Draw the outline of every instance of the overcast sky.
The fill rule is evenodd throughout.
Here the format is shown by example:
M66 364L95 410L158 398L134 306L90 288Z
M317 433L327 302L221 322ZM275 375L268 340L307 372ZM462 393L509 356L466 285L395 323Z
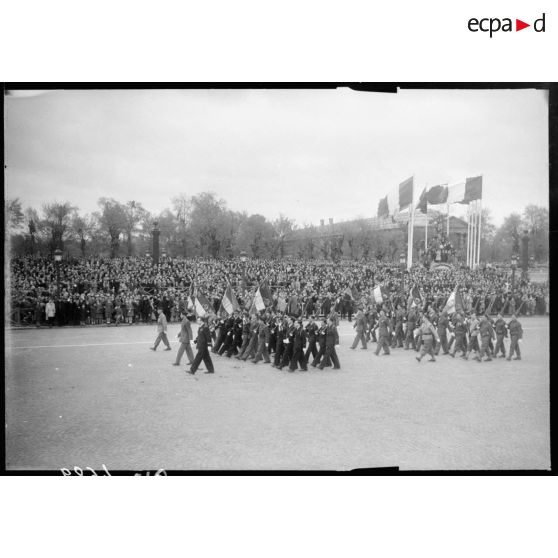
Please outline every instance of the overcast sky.
M282 213L302 224L332 218L337 221L376 214L379 199L411 175L415 176L416 200L425 185L463 181L467 176L484 175L483 204L491 208L496 225L508 214L532 203L548 207L548 113L546 93L532 90L430 91L404 91L394 95L341 90L225 90L51 91L39 96L5 97L6 196L21 198L24 207L36 207L53 200L73 202L83 212L95 211L98 197L113 197L121 201L137 200L154 213L171 206L171 198L180 193L190 195L209 190L224 198L231 209L261 214L272 220ZM457 206L453 214L463 213L463 206Z

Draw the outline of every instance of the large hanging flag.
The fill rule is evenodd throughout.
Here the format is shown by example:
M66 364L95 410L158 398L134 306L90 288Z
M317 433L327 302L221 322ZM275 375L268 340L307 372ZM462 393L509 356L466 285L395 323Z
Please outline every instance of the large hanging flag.
M448 195L448 185L438 185L432 187L428 189L427 196L428 204L433 205L438 205L447 203Z
M210 313L211 305L208 299L196 288L195 290L194 303L194 308L197 316L202 317L206 316Z
M378 304L382 304L384 300L381 287L380 284L373 289L373 298L375 303Z
M455 203L468 204L472 201L482 199L482 176L467 178L465 182L453 185L448 188L448 192L447 203L451 204Z
M462 298L457 286L456 286L454 290L450 295L445 305L444 309L448 314L452 314L456 312L463 312L463 303Z
M239 305L231 286L228 282L226 290L223 296L219 310L220 314L226 313L227 315L231 315L238 309Z
M428 201L427 194L427 190L428 189L424 188L420 196L418 204L417 203L416 209L420 210L422 214L423 213L426 214L427 212L427 207Z
M250 314L255 314L262 310L265 310L266 306L264 300L262 296L261 289L262 288L258 287L251 305L250 310Z
M380 218L389 217L408 208L412 204L413 198L413 176L403 182L386 196L379 201L377 216Z

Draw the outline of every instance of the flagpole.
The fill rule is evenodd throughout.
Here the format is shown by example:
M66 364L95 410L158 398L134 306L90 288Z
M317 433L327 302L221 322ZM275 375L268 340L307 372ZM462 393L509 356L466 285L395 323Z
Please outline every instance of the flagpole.
M472 248L471 257L471 268L473 269L475 268L476 254L476 241L477 225L477 221L476 202L472 202L472 241L471 250Z
M480 265L480 242L482 230L482 200L479 200L479 245L477 251L477 266Z
M467 233L466 254L466 263L467 267L470 267L470 246L471 224L471 213L469 205L467 207Z
M426 202L426 215L425 234L425 255L426 255L428 248L428 202Z
M407 263L407 270L411 270L410 269L412 265L413 249L413 244L414 222L414 176L413 174L412 191L412 201L410 209L409 227L408 234L408 240Z
M450 205L448 201L447 206L447 238L449 242L450 227L449 222L449 213Z

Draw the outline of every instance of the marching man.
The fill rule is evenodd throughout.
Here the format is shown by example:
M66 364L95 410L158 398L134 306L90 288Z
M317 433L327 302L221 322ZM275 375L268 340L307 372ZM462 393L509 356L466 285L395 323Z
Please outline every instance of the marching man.
M414 358L420 363L424 355L428 353L432 357L428 360L431 362L435 361L433 346L433 341L435 338L437 343L439 343L440 339L436 330L432 324L424 314L419 330L420 343L421 343L420 355Z

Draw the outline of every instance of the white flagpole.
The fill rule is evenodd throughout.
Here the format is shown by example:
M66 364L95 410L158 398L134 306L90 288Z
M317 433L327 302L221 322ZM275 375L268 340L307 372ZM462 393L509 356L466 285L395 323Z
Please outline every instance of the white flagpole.
M473 269L476 269L477 264L478 252L478 234L479 230L478 225L478 203L475 199L475 210L474 208L475 213L474 218L475 224L474 241L473 248L474 252L473 263Z
M414 222L414 176L413 174L412 191L412 201L410 209L409 223L408 228L408 239L407 262L407 270L411 270L410 269L412 265L413 249L413 244Z
M426 202L426 215L425 220L426 218L425 229L425 252L426 254L428 243L428 202Z
M470 267L470 248L471 226L471 214L470 207L468 204L467 209L467 232L466 255L466 263L467 267Z
M450 205L448 201L447 206L447 238L449 242L450 227L449 222L450 215L449 214L450 209Z
M478 235L478 239L477 260L477 266L481 265L480 264L480 249L481 243L482 221L482 200L478 199L478 216L479 222L478 226L479 226Z

